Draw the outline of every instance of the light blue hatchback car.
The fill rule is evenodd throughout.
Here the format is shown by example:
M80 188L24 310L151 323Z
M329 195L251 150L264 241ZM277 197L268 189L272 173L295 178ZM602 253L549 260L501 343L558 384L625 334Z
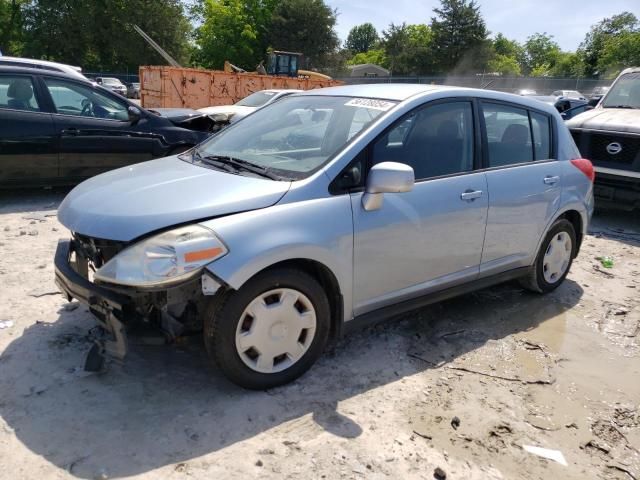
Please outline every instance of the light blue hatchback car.
M202 330L207 350L226 376L243 387L261 389L289 382L304 373L320 355L328 341L352 328L469 291L516 278L533 291L546 293L561 285L579 249L593 210L593 167L582 158L555 108L525 97L489 91L425 85L389 84L335 87L295 94L253 113L185 154L142 163L103 174L78 185L65 199L58 210L59 221L71 230L72 240L60 242L55 259L57 283L66 296L86 303L103 325L106 335L87 356L87 369L101 369L105 355L125 357L127 329L138 324L156 327L168 340Z

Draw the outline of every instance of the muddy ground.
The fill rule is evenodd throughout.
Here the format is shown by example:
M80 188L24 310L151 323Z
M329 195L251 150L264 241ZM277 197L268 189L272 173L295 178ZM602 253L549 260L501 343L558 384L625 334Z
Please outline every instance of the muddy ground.
M434 470L440 467L448 479L640 479L640 214L599 212L567 281L554 293L545 297L526 293L515 284L507 284L422 309L395 322L371 328L342 340L302 378L290 385L265 392L245 392L225 380L208 362L201 343L194 341L173 347L136 345L126 363L98 376L83 373L82 366L90 343L88 332L95 324L85 307L64 301L53 283L53 256L57 240L68 235L55 218L61 192L33 192L25 194L0 193L0 479L64 478L254 478L331 479L434 478ZM562 451L567 465L544 459L522 449L524 444ZM597 256L612 256L614 268L603 268Z

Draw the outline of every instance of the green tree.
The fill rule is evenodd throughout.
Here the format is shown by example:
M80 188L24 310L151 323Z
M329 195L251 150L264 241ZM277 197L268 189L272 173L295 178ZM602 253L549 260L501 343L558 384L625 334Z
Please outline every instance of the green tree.
M415 75L421 75L433 73L435 65L435 59L433 51L433 34L431 29L428 25L422 24L407 25L408 42L407 45L407 59L409 68Z
M597 65L598 71L603 73L609 78L615 77L620 71L626 67L640 65L640 32L625 32L618 35L612 36L606 39L600 54Z
M521 69L520 64L515 57L501 54L497 54L487 63L487 70L492 73L499 73L508 76L517 76L521 75Z
M502 55L519 59L524 56L524 49L517 41L506 38L502 33L498 33L493 41L494 50L498 55Z
M399 25L391 23L388 28L382 32L382 43L385 54L388 60L388 67L392 74L401 75L410 73L411 68L408 59L407 45L409 44L409 32L406 23Z
M166 62L132 29L134 24L138 25L177 60L185 63L188 59L188 34L191 27L185 15L182 3L178 0L29 0L24 7L23 54L30 57L47 59L81 66L87 71L136 71L140 65Z
M640 25L636 16L629 12L622 12L622 13L603 20L592 26L578 50L583 59L585 67L585 74L589 76L595 76L599 74L601 65L609 65L611 61L610 59L605 62L601 62L601 58L605 53L605 46L609 40L611 45L611 38L627 33L631 33L640 31Z
M304 53L306 68L317 68L325 66L335 54L340 43L335 29L337 12L325 4L324 0L280 0L273 12L270 28L270 44L274 49L299 52Z
M559 45L553 40L553 36L549 35L545 33L536 33L528 37L524 45L525 53L525 60L526 72L534 76L547 76L551 74L552 69L559 59L561 52Z
M375 47L379 40L379 38L376 28L370 23L364 23L364 24L353 27L349 33L345 43L345 47L356 54L366 52Z
M423 24L405 25L407 24L396 25L392 23L383 33L381 44L385 54L386 62L383 66L390 69L393 74L400 75L414 75L431 73L433 71L434 59L432 49L432 33L429 26Z
M22 8L25 0L0 0L0 52L4 55L19 55L22 48L22 37L23 21Z
M433 49L436 61L437 69L442 72L459 71L469 71L482 69L490 56L490 45L487 39L489 33L475 0L441 0L441 7L433 10L436 16L432 18L431 28L433 35Z
M579 77L584 76L584 63L581 56L574 52L560 52L557 57L556 62L550 70L551 76L560 77Z
M348 65L373 64L381 66L385 68L389 67L388 59L385 53L384 49L373 49L362 53L358 53L351 58L347 62Z
M272 16L276 0L206 0L201 4L195 6L194 12L201 25L195 30L195 50L193 55L195 63L209 68L222 69L225 60L249 70L253 70L260 61L264 60L268 43Z

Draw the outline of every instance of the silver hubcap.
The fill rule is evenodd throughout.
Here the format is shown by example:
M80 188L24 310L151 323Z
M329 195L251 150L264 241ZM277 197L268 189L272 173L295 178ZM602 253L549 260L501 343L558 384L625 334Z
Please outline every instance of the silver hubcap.
M563 276L567 269L571 258L572 246L571 238L567 232L558 232L551 240L545 253L543 265L543 273L545 281L551 284L555 283Z
M235 340L237 352L244 363L253 370L262 373L274 373L282 371L293 365L307 352L314 338L316 329L316 314L312 303L305 295L295 289L281 288L268 291L258 296L246 307L237 326Z

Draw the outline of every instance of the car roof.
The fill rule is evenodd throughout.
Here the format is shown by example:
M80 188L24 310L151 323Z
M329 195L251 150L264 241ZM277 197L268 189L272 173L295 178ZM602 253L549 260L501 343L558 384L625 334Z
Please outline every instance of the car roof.
M303 92L303 90L299 89L267 89L259 91L254 93L263 92L282 93L288 93Z
M361 84L315 89L306 91L294 96L311 96L316 95L358 97L386 100L403 101L420 94L446 92L456 96L467 95L480 98L519 104L526 108L532 108L550 113L555 111L554 107L538 100L533 96L524 96L492 90L439 85L415 84Z
M451 89L456 87L451 87L436 85L393 83L385 83L383 84L360 84L330 87L305 91L302 95L324 95L375 98L400 101L405 100L415 95L426 92L433 91Z
M55 71L60 71L79 78L87 78L81 73L82 69L79 67L61 63L37 59L18 57L0 56L0 65L10 62L12 64L20 63L26 66L39 66L59 69ZM48 71L52 70L46 69Z
M41 75L45 74L48 76L69 79L85 83L92 84L90 80L81 75L74 75L62 72L31 67L23 67L4 65L0 64L0 72L5 73L18 73L34 75Z
M624 74L633 73L639 73L640 71L640 67L631 67L626 69L625 69L621 72L619 76Z

